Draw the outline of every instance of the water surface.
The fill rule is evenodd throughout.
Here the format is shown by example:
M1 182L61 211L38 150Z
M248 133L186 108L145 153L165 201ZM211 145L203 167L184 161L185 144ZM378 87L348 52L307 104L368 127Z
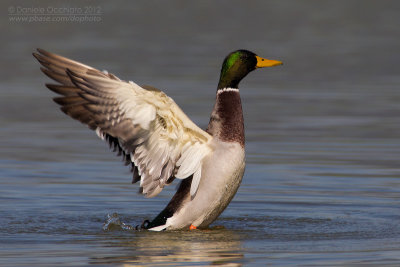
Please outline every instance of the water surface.
M147 265L156 266L221 265L232 266L297 265L312 266L364 265L395 266L400 265L400 89L400 38L399 3L395 1L254 1L248 2L234 1L187 3L176 1L166 3L141 1L128 4L123 2L87 1L102 8L101 23L15 23L4 16L0 28L7 41L1 42L2 56L0 82L0 266L19 266ZM108 214L117 213L121 221L129 225L136 225L155 216L167 203L174 191L174 185L167 188L155 199L145 199L137 193L138 185L132 185L129 171L94 133L61 113L50 99L54 95L43 86L47 80L40 72L31 54L37 46L68 56L142 84L150 84L164 90L200 126L205 128L212 108L221 63L226 53L239 48L250 49L262 56L283 61L284 66L252 72L240 86L245 115L247 166L242 185L232 203L209 230L153 233L119 229L102 230ZM39 5L30 1L18 3L5 1L0 6L5 13L10 6ZM44 2L40 6L66 5L62 2Z

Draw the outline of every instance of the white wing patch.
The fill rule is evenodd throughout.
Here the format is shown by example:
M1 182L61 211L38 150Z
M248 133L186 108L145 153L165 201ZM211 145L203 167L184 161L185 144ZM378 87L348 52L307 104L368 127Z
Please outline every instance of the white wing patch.
M143 104L138 106L135 110L131 109L126 115L132 119L132 123L136 125L137 124L138 124L144 129L149 130L150 124L155 118L156 114L156 109L151 105L147 105Z
M201 166L195 171L195 172L193 176L190 192L191 197L194 197L197 191L200 181L202 171L200 170L202 169Z
M203 158L210 152L210 148L208 146L204 146L199 142L192 144L188 142L185 145L182 150L183 152L180 158L176 164L180 168L175 176L176 178L183 179L193 174L192 184L190 192L192 197L194 196L197 191L201 176L201 171Z

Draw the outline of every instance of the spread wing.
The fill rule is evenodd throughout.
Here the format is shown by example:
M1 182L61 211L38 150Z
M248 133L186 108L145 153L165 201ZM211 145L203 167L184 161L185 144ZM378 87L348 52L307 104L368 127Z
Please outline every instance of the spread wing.
M75 61L38 49L38 53L34 53L35 58L43 65L42 71L49 77L60 84L45 84L48 88L62 96L54 98L55 102L61 105L61 111L87 125L93 130L104 140L108 141L110 145L123 156L127 164L131 164L133 175L133 183L140 181L141 191L148 197L156 196L163 188L167 184L171 183L174 178L184 179L193 176L191 191L192 197L196 192L201 176L202 162L204 158L211 150L209 143L212 137L207 133L196 126L183 112L171 98L157 89L146 86L141 87L134 83L123 81L112 74L98 70Z

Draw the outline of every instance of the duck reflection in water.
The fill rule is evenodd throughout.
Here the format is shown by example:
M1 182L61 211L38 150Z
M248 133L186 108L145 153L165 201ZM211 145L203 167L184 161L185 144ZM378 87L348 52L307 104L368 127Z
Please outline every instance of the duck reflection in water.
M118 263L127 266L133 266L153 264L159 265L176 263L178 265L187 263L194 264L201 264L225 266L242 266L244 255L240 252L243 251L240 234L220 227L216 227L205 230L185 231L169 231L159 232L127 230L121 227L114 227L115 230L109 231L111 235L102 236L104 239L97 241L103 243L105 247L114 247L119 250L115 252L116 256L97 256L91 258L91 263L96 264L109 264Z

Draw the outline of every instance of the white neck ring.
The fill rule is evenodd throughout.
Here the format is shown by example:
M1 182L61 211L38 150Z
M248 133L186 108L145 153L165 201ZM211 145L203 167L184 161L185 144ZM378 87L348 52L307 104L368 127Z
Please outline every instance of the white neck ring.
M220 94L224 92L239 92L239 89L237 88L221 88L223 89L218 89L217 92L217 94Z

